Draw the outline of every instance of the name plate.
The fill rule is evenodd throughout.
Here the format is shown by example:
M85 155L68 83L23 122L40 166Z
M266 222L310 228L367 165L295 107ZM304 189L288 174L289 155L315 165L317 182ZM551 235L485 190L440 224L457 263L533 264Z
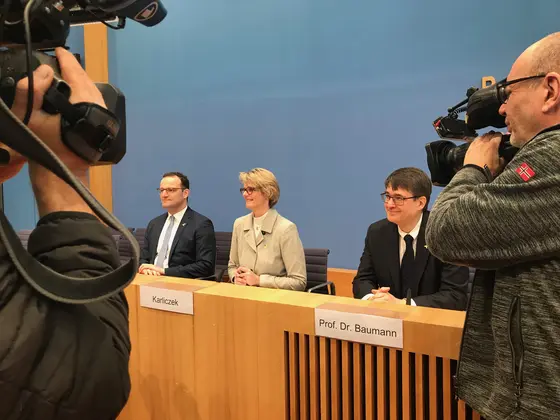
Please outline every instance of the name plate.
M388 316L376 315L372 313L363 313L364 309L369 309L345 305L326 304L320 306L315 309L315 335L355 342L402 349L403 347L403 321L400 313L395 313L388 311L382 311L379 313L391 313L393 316Z
M192 315L194 314L193 301L193 291L199 289L196 287L192 287L168 283L170 284L149 284L140 286L140 305L144 307L166 311Z

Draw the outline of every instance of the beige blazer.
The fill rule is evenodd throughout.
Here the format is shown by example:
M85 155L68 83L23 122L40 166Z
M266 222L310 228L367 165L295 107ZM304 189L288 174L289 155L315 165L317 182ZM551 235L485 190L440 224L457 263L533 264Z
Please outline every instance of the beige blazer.
M274 209L270 209L263 221L261 228L263 235L257 244L253 227L253 217L252 213L235 220L233 228L232 240L228 270L229 279L234 279L236 270L240 266L244 266L250 269L256 274L260 276L260 287L299 290L305 290L306 284L306 267L304 250L295 224L282 216Z

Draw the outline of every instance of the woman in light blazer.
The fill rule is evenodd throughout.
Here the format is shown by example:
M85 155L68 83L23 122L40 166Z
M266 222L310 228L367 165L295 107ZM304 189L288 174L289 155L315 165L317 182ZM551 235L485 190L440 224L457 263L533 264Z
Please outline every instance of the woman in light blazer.
M265 169L255 168L248 172L241 172L239 178L243 186L240 190L251 213L235 220L233 228L232 240L228 270L229 277L235 284L251 286L297 290L305 290L306 284L306 267L304 250L295 224L282 216L273 208L279 199L280 192L278 183L273 173Z

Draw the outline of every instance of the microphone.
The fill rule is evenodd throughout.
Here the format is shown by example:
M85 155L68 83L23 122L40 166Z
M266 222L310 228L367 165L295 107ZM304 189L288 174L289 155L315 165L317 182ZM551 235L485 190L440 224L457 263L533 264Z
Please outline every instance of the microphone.
M410 306L411 304L411 289L409 289L411 288L407 289L406 300L406 305Z

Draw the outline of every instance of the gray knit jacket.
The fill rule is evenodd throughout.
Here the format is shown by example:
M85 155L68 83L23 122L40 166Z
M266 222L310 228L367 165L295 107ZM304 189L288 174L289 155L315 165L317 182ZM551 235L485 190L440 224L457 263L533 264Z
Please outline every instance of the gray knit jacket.
M459 171L439 196L433 208L426 230L426 242L430 251L443 261L477 268L466 317L456 380L457 395L487 419L560 419L560 125L540 133L522 148L499 176L490 182L482 171L468 166Z

